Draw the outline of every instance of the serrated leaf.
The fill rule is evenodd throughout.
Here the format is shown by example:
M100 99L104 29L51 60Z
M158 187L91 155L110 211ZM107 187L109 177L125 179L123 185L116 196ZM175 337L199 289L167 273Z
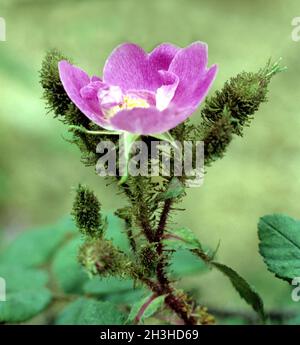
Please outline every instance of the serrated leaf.
M160 296L156 296L152 294L135 303L132 307L126 323L141 323L146 319L150 317L158 311L164 304L165 297L164 295Z
M261 298L258 293L254 289L254 288L250 286L248 282L243 278L235 271L231 268L225 265L215 262L210 263L221 272L228 277L234 287L242 298L256 311L262 321L265 321L265 316L263 302Z
M109 302L96 301L95 299L80 298L66 307L60 315L56 321L56 325L119 325L124 324L125 319L125 315L117 309L115 305Z
M170 262L170 266L169 270L171 271L172 275L176 277L180 277L190 275L192 274L204 272L208 270L208 267L206 263L205 263L188 250L184 249L180 249L173 253Z
M71 240L66 244L59 250L54 258L52 265L52 271L54 275L54 278L56 278L59 286L64 292L69 293L82 293L84 284L88 281L88 276L81 265L79 263L77 258L78 252L79 247L82 242L79 236Z
M166 200L176 198L184 194L185 190L184 186L181 182L177 177L173 177L168 186L167 190L159 195L158 198L160 200Z
M185 227L183 227L172 231L170 231L164 236L164 240L163 241L166 246L171 248L174 249L184 248L189 249L202 249L199 241L194 233L189 229Z
M4 249L0 255L0 263L5 264L16 265L24 267L35 267L43 264L49 260L56 250L64 240L67 234L74 231L74 224L71 222L70 217L66 217L60 222L56 224L38 229L25 231L20 235L5 249Z
M263 257L268 269L282 279L287 279L289 280L294 278L300 276L300 222L288 216L284 215L275 214L273 215L268 215L261 218L258 225L258 233L260 241L259 246L260 253Z

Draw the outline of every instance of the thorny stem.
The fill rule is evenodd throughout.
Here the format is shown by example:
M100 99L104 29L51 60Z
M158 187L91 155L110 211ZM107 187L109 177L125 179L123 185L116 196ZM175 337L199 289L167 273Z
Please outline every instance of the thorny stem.
M153 232L150 223L149 224L148 220L143 213L143 210L141 210L142 216L140 220L140 223L143 230L143 232L148 241L151 243L155 242L154 235L153 237Z
M164 254L164 246L162 241L166 227L169 214L170 213L173 201L172 199L167 199L164 204L160 217L158 225L156 230L153 229L149 220L149 215L146 208L144 206L142 202L140 205L138 219L140 225L146 238L149 243L156 243L156 251L158 258L158 262L156 268L156 274L157 282L144 276L143 272L139 272L137 278L158 296L166 295L165 302L168 307L172 310L188 325L192 325L197 323L196 319L192 316L190 316L187 310L189 306L181 298L176 295L166 274L166 268L168 263ZM123 189L129 198L132 196L129 188Z
M138 221L146 238L149 241L147 242L153 243L154 241L152 229L147 217L144 215L148 213L144 210L144 207L142 203L141 204L139 210L139 212ZM128 198L130 199L134 196L133 195L129 188L123 188L123 190ZM129 241L131 241L131 238L129 238Z
M136 254L136 242L134 238L133 233L131 226L131 222L127 220L125 220L127 236L129 241L130 246L134 254L135 252Z
M157 229L154 235L154 241L157 243L156 250L158 257L158 261L156 269L157 283L156 283L149 279L141 277L141 279L152 291L158 295L166 295L165 302L171 310L172 310L183 320L185 324L190 325L196 324L196 319L188 314L187 307L186 303L177 296L174 292L166 273L166 268L167 264L166 259L164 255L164 246L162 240L165 230L170 210L171 210L172 201L173 200L169 199L165 201ZM150 242L153 242L152 236ZM150 228L151 233L152 235L152 231Z
M173 199L167 199L164 204L164 206L161 215L157 230L155 236L156 234L156 240L158 243L162 237L164 233L165 228L170 210L171 210L172 200Z
M134 238L133 237L133 233L131 229L132 228L128 228L127 230L127 234L129 239L130 245L133 252L136 253L136 243Z
M169 283L165 270L166 265L165 258L163 254L164 246L162 240L168 217L171 207L172 202L171 199L167 199L164 204L159 223L155 236L155 239L157 243L156 251L157 251L158 258L158 262L156 270L158 280L161 285L163 289L168 289Z
M177 297L176 295L171 292L171 293L166 297L165 302L169 307L171 309L183 320L186 325L193 325L197 324L197 323L196 319L192 316L189 316L186 310L186 306L184 302Z
M183 320L186 325L194 325L196 324L196 320L193 316L189 316L187 311L185 302L184 302L178 297L176 295L173 290L171 286L169 285L163 289L160 283L157 283L150 279L145 277L141 274L139 274L139 278L141 282L142 282L158 296L167 294L166 295L165 302L168 307L172 310Z

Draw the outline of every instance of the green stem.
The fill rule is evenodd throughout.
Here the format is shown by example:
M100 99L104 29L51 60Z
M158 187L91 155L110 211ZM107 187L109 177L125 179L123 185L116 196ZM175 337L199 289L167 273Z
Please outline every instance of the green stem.
M156 252L157 250L158 260L156 271L157 279L159 283L161 290L161 294L166 294L165 303L183 320L186 325L195 325L197 322L195 318L188 313L186 303L182 300L175 294L173 289L167 276L166 268L168 265L167 259L164 254L164 246L162 241L172 204L172 199L167 199L164 204L157 229L155 235L155 240L157 243Z
M165 269L166 265L167 265L165 256L164 255L164 246L162 240L164 234L165 228L170 210L172 202L171 199L169 199L165 201L163 209L161 215L159 223L155 236L155 242L157 242L157 246L156 248L158 257L158 261L156 270L158 281L160 282L161 286L167 290L168 290L169 285L169 281L166 274Z

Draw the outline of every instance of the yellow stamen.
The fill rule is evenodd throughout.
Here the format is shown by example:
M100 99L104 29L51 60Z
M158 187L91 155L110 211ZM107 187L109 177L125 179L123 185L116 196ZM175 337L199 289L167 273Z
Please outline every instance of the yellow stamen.
M136 108L149 108L150 106L148 102L144 99L140 98L131 97L127 95L126 94L123 98L123 103L119 105L113 107L105 111L105 116L109 118L112 117L118 112L122 110L130 110Z

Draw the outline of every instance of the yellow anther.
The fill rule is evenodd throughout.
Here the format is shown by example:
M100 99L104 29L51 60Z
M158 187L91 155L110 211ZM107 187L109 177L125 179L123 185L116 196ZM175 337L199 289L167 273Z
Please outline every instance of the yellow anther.
M123 98L123 103L106 110L105 112L105 116L109 118L114 116L117 113L122 110L130 110L136 108L147 108L151 106L149 104L145 99L133 97L126 95Z

